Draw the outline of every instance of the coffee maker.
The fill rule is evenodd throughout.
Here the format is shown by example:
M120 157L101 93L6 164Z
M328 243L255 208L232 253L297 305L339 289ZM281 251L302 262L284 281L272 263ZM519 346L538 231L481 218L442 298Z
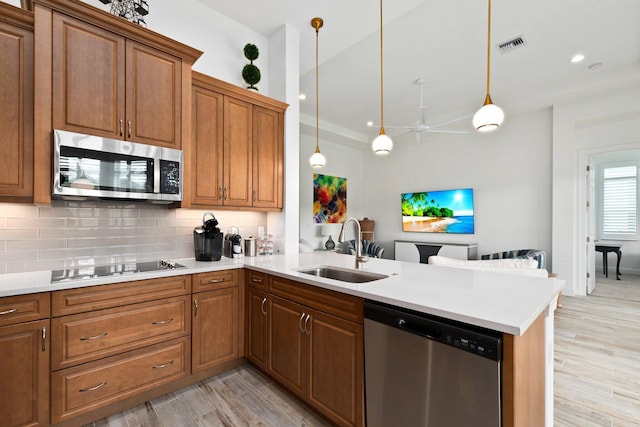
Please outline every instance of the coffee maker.
M217 226L218 222L212 212L206 212L203 216L203 222L202 226L195 227L193 233L194 237L195 261L220 261L222 253L223 234ZM209 220L206 218L210 216Z
M240 234L239 228L235 226L231 226L228 231L225 237L224 241L224 245L223 252L225 257L234 258L240 258L242 255L242 238Z

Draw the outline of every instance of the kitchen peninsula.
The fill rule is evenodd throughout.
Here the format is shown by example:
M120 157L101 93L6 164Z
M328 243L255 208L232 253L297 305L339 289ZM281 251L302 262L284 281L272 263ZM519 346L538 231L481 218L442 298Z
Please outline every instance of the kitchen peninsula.
M388 276L381 279L364 283L352 283L317 277L299 271L313 267L324 266L353 269L354 257L328 252L318 253L264 256L235 259L225 258L218 262L198 262L192 259L175 260L185 267L153 272L119 274L105 277L51 282L51 271L0 275L0 312L12 310L9 303L18 298L37 297L42 301L42 317L27 318L51 324L52 332L41 340L56 349L56 329L62 321L70 331L76 324L81 329L86 316L133 316L123 312L124 307L103 308L97 297L108 292L121 298L134 298L128 288L145 289L160 301L128 300L128 307L135 307L141 313L156 310L163 319L156 323L172 324L165 337L174 347L157 349L162 357L183 361L180 370L167 377L158 389L164 393L241 363L247 358L270 375L270 370L256 362L256 346L264 345L264 354L272 351L271 358L277 357L276 346L267 346L259 333L254 340L255 329L268 326L260 323L262 315L287 306L289 299L297 304L318 305L331 316L322 313L317 309L304 309L300 322L306 335L321 329L322 323L306 326L311 316L339 321L353 329L355 370L353 406L347 410L332 412L329 406L310 397L306 401L339 425L363 425L362 369L362 302L367 299L503 333L502 404L503 426L520 426L532 417L550 422L552 365L546 356L552 354L553 332L553 312L557 295L564 281L476 270L456 269L374 258L364 265L363 272ZM102 359L88 355L52 354L51 394L62 392L58 389L73 380L73 374L60 383L60 373L80 374L81 367L131 356L135 367L136 355L158 348L159 338L143 336L142 348L127 347L128 343L118 343L120 355L98 346ZM211 351L200 347L200 338L218 334L206 324L207 312L214 313L228 307L223 317L215 317L215 322L232 332L230 350L216 359L225 361L212 370L204 370L198 377L196 356ZM74 417L84 420L104 416L125 407L112 404L98 410L84 410L81 402L73 402L80 409L76 412L55 402L51 396L51 424L74 425ZM309 392L288 387L287 378L275 378L296 394L309 397ZM93 304L87 313L73 314L80 311L73 304ZM11 329L9 318L17 312L1 317ZM88 364L75 366L73 357ZM148 398L155 393L155 389L140 395ZM87 342L100 341L100 333ZM136 402L135 395L126 402Z

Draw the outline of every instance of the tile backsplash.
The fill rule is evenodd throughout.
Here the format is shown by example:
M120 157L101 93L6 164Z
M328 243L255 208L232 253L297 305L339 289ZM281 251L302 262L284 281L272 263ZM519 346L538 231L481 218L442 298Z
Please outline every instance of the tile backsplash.
M174 259L194 257L193 228L202 224L204 210L174 209L156 205L120 202L72 202L54 201L52 206L37 206L25 204L0 203L0 273L6 273L60 269L75 265L98 265L128 261L152 261L162 258ZM266 227L266 214L261 212L213 211L221 229L225 234L230 226L239 226L242 236L257 235L258 226Z

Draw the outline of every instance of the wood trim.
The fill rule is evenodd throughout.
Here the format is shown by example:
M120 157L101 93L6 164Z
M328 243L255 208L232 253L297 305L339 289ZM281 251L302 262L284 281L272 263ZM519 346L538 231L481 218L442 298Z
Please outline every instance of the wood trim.
M36 4L34 11L35 19L38 23L34 30L34 94L38 94L34 98L34 159L33 182L34 186L33 199L34 204L51 204L52 177L52 73L52 12Z
M545 421L545 315L543 312L522 336L503 334L503 362L502 389L503 403L502 411L503 419L503 427L538 426L543 426Z
M85 21L94 25L113 32L135 41L156 47L160 50L181 58L191 63L195 62L202 54L203 52L153 31L135 24L104 11L79 0L33 0L35 5L58 11Z
M284 112L288 106L288 104L255 92L212 77L196 71L192 71L192 80L193 84L210 89L228 96L260 106L281 112Z
M183 185L182 199L180 207L187 208L192 208L192 201L193 185L195 185L195 181L191 170L194 164L193 155L195 149L195 145L191 138L196 138L193 130L194 122L193 118L194 110L193 101L192 74L191 70L192 64L186 61L182 61L182 89L181 87L182 96L181 115L182 113L181 124L181 148L183 152L183 178L182 187ZM185 168L186 164L190 166Z
M0 22L4 22L12 25L21 27L28 30L33 31L34 27L34 15L31 11L18 8L9 4L4 2L0 2Z

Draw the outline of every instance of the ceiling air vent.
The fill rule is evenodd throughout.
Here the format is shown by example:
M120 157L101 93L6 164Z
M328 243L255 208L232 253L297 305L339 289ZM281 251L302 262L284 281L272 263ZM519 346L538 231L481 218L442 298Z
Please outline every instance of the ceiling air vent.
M514 38L504 42L498 44L497 47L500 53L504 54L512 51L516 49L524 46L527 44L522 35L521 35Z

